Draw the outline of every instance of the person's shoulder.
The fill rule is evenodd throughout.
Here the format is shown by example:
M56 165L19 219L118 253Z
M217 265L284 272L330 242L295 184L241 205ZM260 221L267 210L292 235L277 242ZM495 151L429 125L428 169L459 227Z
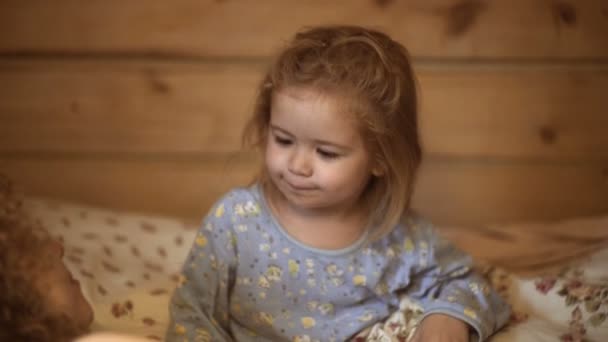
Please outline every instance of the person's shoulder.
M247 187L237 187L233 188L227 192L221 197L220 202L225 201L233 202L246 201L258 201L260 196L259 185L255 184Z
M220 197L212 207L210 214L218 218L225 217L243 217L260 216L262 208L261 201L261 193L259 189L259 185L256 184L248 187L236 187L230 190Z
M425 232L426 233L434 232L435 228L434 224L429 219L422 215L414 211L409 211L404 217L403 221L406 227L407 227L413 231Z
M405 240L407 239L415 241L430 241L435 239L436 231L435 227L431 221L425 217L413 211L406 212L394 231L391 233L392 239Z

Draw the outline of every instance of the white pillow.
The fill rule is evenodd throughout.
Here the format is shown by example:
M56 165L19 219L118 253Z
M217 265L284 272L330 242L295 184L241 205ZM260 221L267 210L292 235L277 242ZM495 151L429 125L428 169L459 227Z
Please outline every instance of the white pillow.
M24 205L26 211L53 234L64 241L65 251L64 261L76 279L80 281L83 292L94 309L95 319L92 327L92 331L109 331L126 333L161 340L168 324L168 303L180 270L196 232L196 225L187 223L175 218L114 211L81 205L38 199L26 199Z

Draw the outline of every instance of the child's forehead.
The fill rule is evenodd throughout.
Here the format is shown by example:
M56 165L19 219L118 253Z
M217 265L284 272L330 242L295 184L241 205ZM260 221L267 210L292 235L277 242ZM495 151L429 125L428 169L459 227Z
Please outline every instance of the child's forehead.
M320 100L327 101L337 101L336 96L332 94L330 90L313 86L299 85L293 85L291 86L285 86L278 89L274 90L273 97L284 96L296 99L302 101L316 101Z
M305 91L300 92L291 90L277 93L274 100L269 123L271 127L298 137L303 140L322 141L342 146L357 146L362 144L362 136L358 120L354 114L347 110L340 100L324 94Z
M277 105L277 99L280 98L287 101L282 101L282 105L291 106L295 105L322 106L336 114L347 120L352 119L356 119L355 108L360 107L361 100L358 100L355 95L329 88L317 88L309 86L292 86L279 89L273 92L273 106Z

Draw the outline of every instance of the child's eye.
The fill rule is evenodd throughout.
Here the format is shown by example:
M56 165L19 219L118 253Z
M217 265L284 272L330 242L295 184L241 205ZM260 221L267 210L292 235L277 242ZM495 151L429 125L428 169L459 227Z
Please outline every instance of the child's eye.
M318 149L317 152L321 157L328 159L335 159L339 157L340 156L339 154L334 152L321 149Z
M289 139L274 135L276 136L274 138L276 143L280 145L287 146L291 144L293 142Z

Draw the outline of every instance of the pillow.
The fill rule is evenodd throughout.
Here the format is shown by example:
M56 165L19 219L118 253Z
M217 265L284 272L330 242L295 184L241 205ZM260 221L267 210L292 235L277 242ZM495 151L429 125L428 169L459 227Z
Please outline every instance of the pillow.
M508 341L513 334L519 334L516 340L542 340L540 331L549 331L552 340L575 341L608 341L608 216L597 216L546 223L523 223L482 227L441 227L440 231L462 249L476 258L491 282L513 307L514 313L510 327L495 338L500 341ZM526 331L538 335L534 339Z
M566 340L581 340L604 341L608 340L608 324L606 320L608 316L608 247L574 263L567 265L556 275L552 275L527 279L522 279L518 281L519 296L518 300L522 307L528 311L553 322L567 324L569 330L562 338Z
M95 317L92 330L119 332L161 340L168 323L168 301L178 279L178 275L196 233L196 225L187 223L175 218L114 211L58 201L28 198L24 202L24 209L37 221L64 242L65 250L64 262L76 279L80 281L83 292L94 309Z
M477 260L484 261L492 265L501 267L520 275L557 275L566 266L574 264L603 249L608 248L608 215L572 219L555 222L529 222L475 227L461 226L440 226L439 230L444 236ZM596 271L591 271L588 264L585 278L592 277L597 280L606 276L605 268L595 262Z
M490 226L485 228L440 227L440 231L463 249L484 262L481 270L497 290L514 307L511 323L490 340L495 342L518 341L574 341L579 340L608 341L608 266L608 247L605 243L608 232L608 217L598 217L543 224L535 223ZM174 218L115 211L70 203L38 199L25 199L25 208L46 228L64 241L66 248L65 263L79 281L95 312L93 331L111 331L162 340L168 321L168 303L171 292L179 280L179 271L196 233L197 225ZM366 341L383 341L405 330L411 331L411 320L406 319L417 310L402 302L402 310L395 313L384 323L376 325L362 335ZM498 264L504 267L489 266L487 262Z

